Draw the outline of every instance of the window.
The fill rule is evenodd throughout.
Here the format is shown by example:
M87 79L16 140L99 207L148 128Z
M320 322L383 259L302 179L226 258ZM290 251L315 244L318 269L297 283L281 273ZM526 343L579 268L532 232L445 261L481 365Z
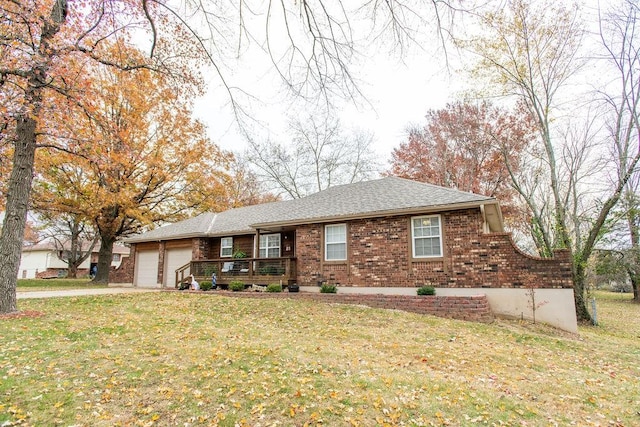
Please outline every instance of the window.
M233 238L231 237L224 237L222 238L221 239L221 245L220 256L223 257L231 257L233 253Z
M267 235L260 235L259 250L259 258L275 258L280 257L280 234L271 234Z
M346 241L346 224L339 224L337 225L329 225L325 226L325 260L330 261L347 260Z
M117 254L112 254L113 257L112 262L116 262L116 263L121 261L121 254L115 253Z
M419 258L424 257L442 257L442 238L440 216L436 215L434 216L425 216L412 218L413 257Z

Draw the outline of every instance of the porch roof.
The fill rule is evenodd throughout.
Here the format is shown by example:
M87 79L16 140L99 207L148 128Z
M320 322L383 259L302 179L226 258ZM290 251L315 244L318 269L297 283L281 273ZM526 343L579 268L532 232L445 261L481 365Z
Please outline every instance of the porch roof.
M288 226L313 223L339 221L349 219L435 212L472 207L485 206L483 210L492 231L503 231L502 219L498 202L494 198L395 177L389 177L381 179L337 186L328 189L303 198L237 208L219 213L205 213L196 217L162 227L128 239L132 243L138 242L166 240L194 237L219 236L255 233L256 229L276 230Z

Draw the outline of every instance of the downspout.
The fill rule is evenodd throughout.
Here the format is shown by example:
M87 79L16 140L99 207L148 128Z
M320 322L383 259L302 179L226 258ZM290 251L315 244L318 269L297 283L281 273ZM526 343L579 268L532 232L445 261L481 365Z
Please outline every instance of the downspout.
M482 204L480 205L480 209L483 221L483 233L486 234L490 233L490 229L486 215L485 206L486 205Z

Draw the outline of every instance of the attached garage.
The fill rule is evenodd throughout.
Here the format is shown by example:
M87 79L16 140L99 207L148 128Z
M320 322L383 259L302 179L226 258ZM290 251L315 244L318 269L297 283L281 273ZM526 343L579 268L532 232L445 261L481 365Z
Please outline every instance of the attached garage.
M159 253L157 249L153 250L140 250L136 252L134 279L134 286L141 287L160 287L158 283L158 271Z
M164 264L165 268L163 276L164 278L164 287L169 288L174 288L176 284L176 275L175 273L177 269L189 263L192 259L192 249L190 245L189 247L167 248L165 254L165 262Z

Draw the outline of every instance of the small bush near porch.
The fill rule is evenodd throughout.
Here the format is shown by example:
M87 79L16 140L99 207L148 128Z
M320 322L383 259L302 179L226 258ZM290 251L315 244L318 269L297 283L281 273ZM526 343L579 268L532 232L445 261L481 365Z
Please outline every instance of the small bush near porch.
M598 315L602 327L581 327L580 338L530 323L499 321L487 325L357 306L314 303L289 299L252 299L224 297L213 293L163 293L28 300L20 301L20 309L44 312L40 318L0 319L0 425L189 425L193 426L312 425L538 425L637 425L640 420L639 356L640 306L629 303L629 295L599 294Z

